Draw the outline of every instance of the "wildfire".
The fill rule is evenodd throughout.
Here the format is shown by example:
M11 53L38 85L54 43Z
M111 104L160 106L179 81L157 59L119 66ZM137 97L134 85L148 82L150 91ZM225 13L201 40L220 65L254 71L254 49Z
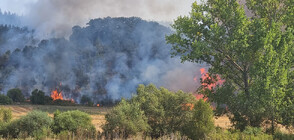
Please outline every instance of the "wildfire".
M217 85L221 85L223 84L225 80L222 80L219 75L216 75L216 79L212 77L211 78L208 72L207 72L205 68L201 68L200 70L202 82L201 85L202 85L204 89L208 89L211 90L217 86ZM204 98L204 95L202 94L196 93L198 94L195 94L196 99L203 99L205 101L209 98ZM198 79L195 77L194 76L194 80L196 83Z
M214 88L218 85L222 85L224 82L225 81L221 79L219 75L216 75L216 79L212 77L211 78L207 72L206 72L205 68L201 68L200 71L201 72L202 84L203 87L208 89L211 90L213 89L211 88Z
M100 107L100 104L97 104L97 107Z
M60 99L58 100L63 100L62 92L60 91L59 93L57 89L56 89L52 91L51 96L51 98L54 100L52 101L57 100Z

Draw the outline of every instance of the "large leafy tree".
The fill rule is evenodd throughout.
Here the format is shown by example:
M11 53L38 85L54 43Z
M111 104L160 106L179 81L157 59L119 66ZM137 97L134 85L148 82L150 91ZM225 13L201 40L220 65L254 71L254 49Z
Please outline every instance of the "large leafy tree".
M123 134L124 138L126 138L130 135L135 135L139 133L143 133L146 136L157 139L164 136L172 134L179 134L183 136L186 136L191 139L203 139L207 135L214 131L213 112L209 104L201 100L197 101L193 95L185 93L181 91L176 92L172 92L162 87L158 89L155 85L151 84L146 86L140 84L137 90L137 95L127 101L123 100L108 114L106 116L106 123L103 129L106 134L119 134ZM114 139L116 137L111 137Z
M247 0L246 5L235 0L208 0L201 4L193 3L192 10L189 16L179 17L172 26L175 30L175 33L166 37L168 43L172 44L173 48L173 55L181 55L182 61L187 61L205 63L210 65L209 73L213 76L217 74L221 75L221 78L225 79L225 83L220 88L219 86L211 90L207 90L203 92L211 101L217 103L217 111L221 110L225 103L227 110L231 112L230 119L236 127L242 130L248 125L253 126L259 126L265 120L272 120L272 122L284 122L284 118L289 122L293 122L293 117L288 117L294 114L287 114L282 117L282 110L293 109L293 89L291 92L294 83L289 81L293 78L293 32L293 0ZM288 109L284 109L287 105ZM225 112L221 112L219 115Z

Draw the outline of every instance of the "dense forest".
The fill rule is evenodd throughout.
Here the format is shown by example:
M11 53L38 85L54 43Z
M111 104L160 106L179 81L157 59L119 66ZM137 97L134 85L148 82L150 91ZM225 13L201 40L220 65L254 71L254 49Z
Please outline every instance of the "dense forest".
M176 76L173 72L179 70L188 70L187 67L197 70L197 65L189 63L181 64L179 59L170 58L170 45L165 44L165 35L172 33L170 29L155 22L148 22L136 17L126 18L112 18L109 17L90 20L86 27L74 26L72 29L72 33L68 39L64 38L58 38L40 39L41 37L35 35L34 31L24 27L22 28L10 25L1 25L0 29L1 33L0 49L1 59L0 91L6 93L9 89L17 87L21 89L25 96L29 96L32 90L36 88L43 90L48 94L56 88L60 88L66 97L77 99L85 94L92 97L96 100L100 100L104 99L115 100L123 97L130 98L138 84L151 82L172 88L180 88L178 84L167 85ZM195 75L190 71L188 77L191 82L186 82L188 86L188 90L192 92L195 85L192 80Z

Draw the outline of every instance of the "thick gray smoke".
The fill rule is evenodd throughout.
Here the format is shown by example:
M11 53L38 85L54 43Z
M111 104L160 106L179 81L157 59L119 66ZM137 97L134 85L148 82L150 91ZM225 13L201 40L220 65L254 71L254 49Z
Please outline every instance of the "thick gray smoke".
M4 9L6 7L13 10L21 15L24 15L24 20L28 26L37 30L37 31L41 36L50 37L52 36L57 37L69 36L71 33L71 27L75 25L83 25L91 19L99 17L131 17L133 16L140 17L146 20L163 21L173 21L177 16L182 15L187 15L191 8L191 4L196 0L23 0L19 1L15 0L0 0L0 9L2 4Z
M200 75L199 70L201 66L193 63L180 63L180 58L170 58L171 47L165 43L165 35L172 33L170 29L155 22L148 22L135 17L131 18L107 18L90 20L86 27L76 26L72 28L72 33L68 39L60 38L52 38L35 43L34 38L27 38L19 37L14 39L15 42L20 42L24 45L13 45L9 43L0 44L1 59L0 64L1 76L0 87L2 92L6 93L7 90L16 87L21 88L25 95L29 95L32 90L36 88L43 90L48 94L55 88L58 87L62 89L67 98L72 98L77 99L83 95L89 95L96 101L108 99L115 100L119 99L123 97L128 98L132 96L138 84L146 84L153 83L158 86L163 86L172 90L183 90L187 92L192 92L196 90L198 83L193 80L195 76ZM25 29L10 27L3 27L2 38L12 33L16 36L26 33L28 35L34 35L32 31ZM10 49L10 53L5 51ZM32 44L26 46L25 44Z

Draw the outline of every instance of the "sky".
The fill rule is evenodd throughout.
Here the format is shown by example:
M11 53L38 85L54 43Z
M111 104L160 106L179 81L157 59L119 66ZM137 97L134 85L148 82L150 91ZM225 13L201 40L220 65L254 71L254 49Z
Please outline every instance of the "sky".
M182 15L188 15L191 10L191 5L196 0L0 0L0 7L2 11L9 11L16 14L25 16L27 24L32 26L38 30L44 33L54 32L58 36L62 36L68 34L70 34L72 26L77 25L84 26L90 19L109 16L112 17L130 17L134 16L139 17L143 19L148 20L163 22L171 22L179 16Z

